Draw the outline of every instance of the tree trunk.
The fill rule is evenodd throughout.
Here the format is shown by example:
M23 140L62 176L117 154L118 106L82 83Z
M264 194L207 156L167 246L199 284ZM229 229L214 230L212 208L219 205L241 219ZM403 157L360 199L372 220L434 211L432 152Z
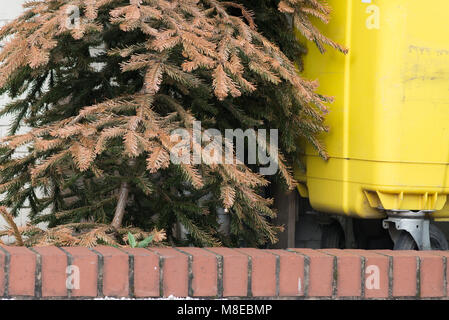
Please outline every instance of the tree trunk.
M126 205L128 198L129 189L129 185L126 181L121 184L120 190L119 197L118 201L113 220L111 224L115 229L120 228L124 216Z
M113 220L111 224L116 229L121 227L122 222L125 212L126 206L128 199L129 190L129 186L128 182L123 182L120 187L120 190L119 197L118 201ZM136 161L135 159L129 159L128 162L128 167L132 169L135 165Z

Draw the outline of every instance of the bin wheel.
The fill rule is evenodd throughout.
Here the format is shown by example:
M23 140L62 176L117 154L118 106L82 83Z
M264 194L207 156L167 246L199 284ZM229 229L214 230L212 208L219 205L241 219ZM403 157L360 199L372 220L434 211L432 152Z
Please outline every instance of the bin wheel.
M430 224L429 229L430 238L431 246L432 250L449 250L448 242L443 232L439 228L432 224ZM401 233L398 238L394 246L394 250L418 250L418 247L413 238L409 233L405 231L401 231Z
M345 249L345 236L344 231L338 222L334 222L330 224L322 226L321 248L330 248Z

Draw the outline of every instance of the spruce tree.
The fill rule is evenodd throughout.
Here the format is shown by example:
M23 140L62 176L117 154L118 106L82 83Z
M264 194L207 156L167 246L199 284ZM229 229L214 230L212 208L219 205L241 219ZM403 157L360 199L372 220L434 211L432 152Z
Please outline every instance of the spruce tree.
M13 99L0 113L15 116L9 134L3 141L0 157L0 190L6 197L0 202L15 215L28 201L33 225L20 229L27 237L26 244L93 245L101 243L123 245L129 229L140 239L152 233L158 241L165 238L164 229L171 244L183 244L172 231L179 221L188 231L188 244L203 246L244 244L254 246L276 241L276 234L282 229L269 223L276 213L271 208L272 200L263 196L270 179L257 174L261 164L175 164L169 160L174 143L170 138L174 129L184 128L191 134L194 121L201 121L202 129L216 128L222 132L230 128L279 128L279 178L291 189L296 184L289 170L299 151L295 141L304 137L326 158L325 150L316 136L327 129L322 122L330 98L316 94L317 83L299 77L293 58L302 50L289 29L276 35L276 26L287 27L290 15L294 24L306 37L324 49L324 44L346 51L321 35L310 22L310 17L317 17L326 22L330 9L318 0L261 1L261 7L246 1L186 0L144 0L140 1L110 0L53 0L28 2L24 14L0 30L0 39L8 37L0 54L0 93L6 93ZM230 236L218 232L217 213L223 207L231 217ZM79 9L81 22L73 28L67 17L74 7ZM49 223L48 231L39 230L33 224L44 221ZM22 124L32 128L27 134L15 134ZM29 150L27 156L17 157L16 151L24 146ZM193 147L202 147L201 142L192 141ZM273 14L272 26L266 11ZM257 141L264 147L268 141Z

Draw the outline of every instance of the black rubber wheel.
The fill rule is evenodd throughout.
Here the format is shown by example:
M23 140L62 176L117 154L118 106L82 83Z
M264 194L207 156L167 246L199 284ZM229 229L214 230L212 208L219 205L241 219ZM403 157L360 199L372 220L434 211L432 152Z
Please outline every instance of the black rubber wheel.
M321 248L330 248L345 249L345 238L344 231L338 222L334 222L330 224L322 226L321 244Z
M443 232L439 228L432 224L430 224L430 231L429 229L431 246L432 250L449 250L448 242ZM394 246L394 250L418 250L418 247L411 235L405 231L401 231L400 235Z

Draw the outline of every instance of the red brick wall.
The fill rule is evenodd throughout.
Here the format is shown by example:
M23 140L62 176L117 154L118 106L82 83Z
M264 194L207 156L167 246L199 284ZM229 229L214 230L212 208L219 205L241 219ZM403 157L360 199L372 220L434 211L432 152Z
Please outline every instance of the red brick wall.
M0 250L0 297L37 298L90 298L106 296L115 297L166 297L172 295L178 297L205 297L212 298L241 297L245 298L270 297L345 299L446 298L448 294L448 281L449 267L447 263L449 252L432 251L426 252L378 250L373 251L325 249L321 250L301 249L277 250L262 250L247 248L234 249L224 248L176 248L120 249L105 246L91 249L78 247L69 248L43 247L30 248L2 246ZM79 272L73 273L73 267Z

